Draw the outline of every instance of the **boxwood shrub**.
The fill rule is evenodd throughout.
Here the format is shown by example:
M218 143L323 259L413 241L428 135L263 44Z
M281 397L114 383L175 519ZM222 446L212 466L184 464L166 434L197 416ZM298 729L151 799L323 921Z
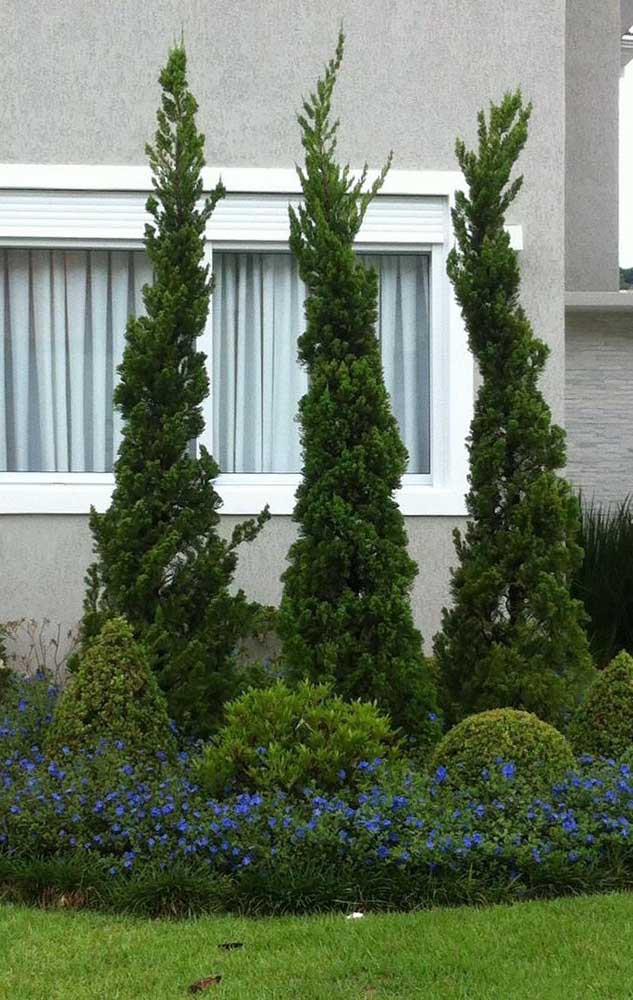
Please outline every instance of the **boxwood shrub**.
M507 708L492 710L469 716L448 732L436 748L432 762L433 769L438 770L446 786L455 789L471 788L476 789L491 782L490 787L495 787L495 777L500 775L526 794L535 795L547 792L574 767L574 758L568 742L558 730L528 712Z
M570 739L577 752L617 758L633 750L633 657L622 650L597 677L589 690L586 700L576 713L569 730Z
M159 749L163 751L176 748L170 730L165 699L151 670L145 648L135 640L130 625L122 618L115 618L106 622L98 636L90 644L79 661L78 668L58 701L52 725L43 746L48 755L57 756L64 748L93 750L102 740L123 741L132 754L141 755Z

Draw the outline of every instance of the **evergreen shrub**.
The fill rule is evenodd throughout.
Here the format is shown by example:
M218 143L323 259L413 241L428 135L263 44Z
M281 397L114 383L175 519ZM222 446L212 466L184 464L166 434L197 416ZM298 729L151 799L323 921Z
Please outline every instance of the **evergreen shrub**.
M577 753L590 754L612 758L618 758L633 751L633 656L622 650L597 677L589 690L586 700L576 713L569 728L569 737Z
M331 791L360 781L373 770L375 761L391 754L398 743L388 719L373 703L347 702L333 694L329 686L301 682L294 690L281 681L268 688L249 691L227 706L225 723L211 744L204 749L195 769L198 779L205 790L212 795L269 791L275 789L296 793L309 784L323 791Z
M259 607L230 590L240 542L254 538L268 514L237 525L228 540L219 534L221 500L213 484L221 469L200 441L204 427L202 404L210 391L205 356L198 345L205 328L213 282L205 261L205 231L215 206L225 193L221 182L207 198L203 196L204 137L196 128L197 104L187 84L185 51L181 46L174 48L160 77L162 97L154 146L147 147L155 189L146 204L152 222L145 227L145 248L154 273L154 284L144 286L145 316L130 319L114 400L123 421L111 506L104 514L92 510L91 523L97 559L89 572L83 627L84 642L97 632L105 617L124 615L147 650L152 666L168 699L170 714L189 735L204 736L215 728L224 704L240 689L235 669L235 650L256 625Z
M469 716L449 731L435 749L431 767L437 772L440 768L440 776L447 789L483 789L492 778L492 787L499 787L496 779L500 776L521 792L529 795L548 794L555 783L563 779L567 771L574 768L574 758L568 742L560 732L531 713L512 709L496 709Z
M478 150L469 152L460 139L455 150L468 190L458 193L452 216L458 246L449 253L448 270L466 325L470 346L481 376L470 434L470 489L467 497L468 523L464 537L456 530L457 565L451 578L452 606L444 610L442 628L434 645L441 673L444 706L450 721L490 708L509 707L531 711L547 721L561 722L578 704L594 670L584 629L585 614L581 602L570 595L571 580L583 556L577 541L579 526L578 501L558 472L565 466L564 430L552 423L550 410L538 385L549 351L534 332L519 299L521 268L505 225L506 212L521 189L522 177L510 180L513 167L525 143L531 106L524 107L519 91L492 105L488 119L479 113Z
M58 701L52 725L45 743L46 754L54 757L64 753L64 748L75 750L93 750L104 741L123 743L131 755L141 756L155 752L176 749L170 729L165 699L151 670L146 650L134 637L132 629L123 618L115 618L106 622L99 634L85 650L76 670Z
M340 33L336 54L299 115L306 168L298 170L303 192L303 205L290 211L290 246L307 289L305 332L298 341L299 359L308 372L309 389L298 407L304 460L293 518L298 526L298 539L290 548L278 623L289 678L329 683L346 699L376 700L407 733L420 734L430 712L437 712L435 688L423 658L421 637L413 622L409 593L418 568L408 553L405 523L395 497L408 460L385 386L377 334L377 273L357 260L353 245L368 207L384 181L389 163L366 191L366 169L357 180L336 160L337 122L331 119L332 94L343 54L344 38Z

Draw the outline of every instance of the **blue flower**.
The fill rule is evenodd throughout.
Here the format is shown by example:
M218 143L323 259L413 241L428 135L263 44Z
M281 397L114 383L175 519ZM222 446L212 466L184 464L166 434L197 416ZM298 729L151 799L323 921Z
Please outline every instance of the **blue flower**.
M502 775L505 779L509 781L514 778L516 769L514 763L510 762L506 762L502 767L501 771Z
M267 753L267 748L264 746L260 746L256 748L256 753L260 755L263 755Z
M436 769L433 780L437 785L442 784L446 780L448 772L446 766L441 765Z

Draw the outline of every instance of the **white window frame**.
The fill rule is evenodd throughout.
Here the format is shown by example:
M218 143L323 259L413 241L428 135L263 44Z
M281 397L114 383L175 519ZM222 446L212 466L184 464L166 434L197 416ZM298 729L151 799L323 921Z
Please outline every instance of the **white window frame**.
M450 212L463 179L457 171L391 171L375 204L378 210L371 223L369 213L356 245L369 252L421 252L430 254L431 320L431 471L429 475L405 475L397 499L404 515L464 515L468 468L466 440L473 412L473 365L461 316L446 274L446 258L453 241ZM20 165L0 165L0 247L142 248L146 215L144 204L152 183L148 167ZM229 194L217 207L207 233L207 260L212 263L213 248L239 250L287 249L287 203L299 201L301 191L296 171L282 169L204 169L204 190L210 190L221 176ZM105 511L110 501L114 475L101 473L26 473L4 472L0 474L0 513L46 513L85 514L92 506ZM272 514L291 514L299 474L223 474L216 481L225 514L254 514L268 502ZM206 426L202 441L211 451L212 405L208 398L204 407ZM212 308L201 346L212 363ZM513 227L512 240L514 247L523 245L520 227Z

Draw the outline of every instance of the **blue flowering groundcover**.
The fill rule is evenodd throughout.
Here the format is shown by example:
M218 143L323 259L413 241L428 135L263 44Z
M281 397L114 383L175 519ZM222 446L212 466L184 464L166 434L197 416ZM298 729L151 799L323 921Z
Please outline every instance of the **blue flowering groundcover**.
M362 903L385 908L510 899L630 885L633 868L633 778L627 763L585 757L546 798L529 798L522 790L515 762L498 759L493 769L483 770L477 787L454 792L443 766L430 775L377 760L360 762L352 789L349 775L341 771L339 792L325 796L312 787L293 797L282 794L235 794L220 801L207 798L193 781L189 751L170 761L162 752L145 761L129 760L124 743L104 744L92 753L63 752L57 760L48 760L38 747L51 713L32 715L26 698L0 728L0 878L6 890L37 897L46 889L78 890L87 904L163 912L192 912L212 909L303 912Z

